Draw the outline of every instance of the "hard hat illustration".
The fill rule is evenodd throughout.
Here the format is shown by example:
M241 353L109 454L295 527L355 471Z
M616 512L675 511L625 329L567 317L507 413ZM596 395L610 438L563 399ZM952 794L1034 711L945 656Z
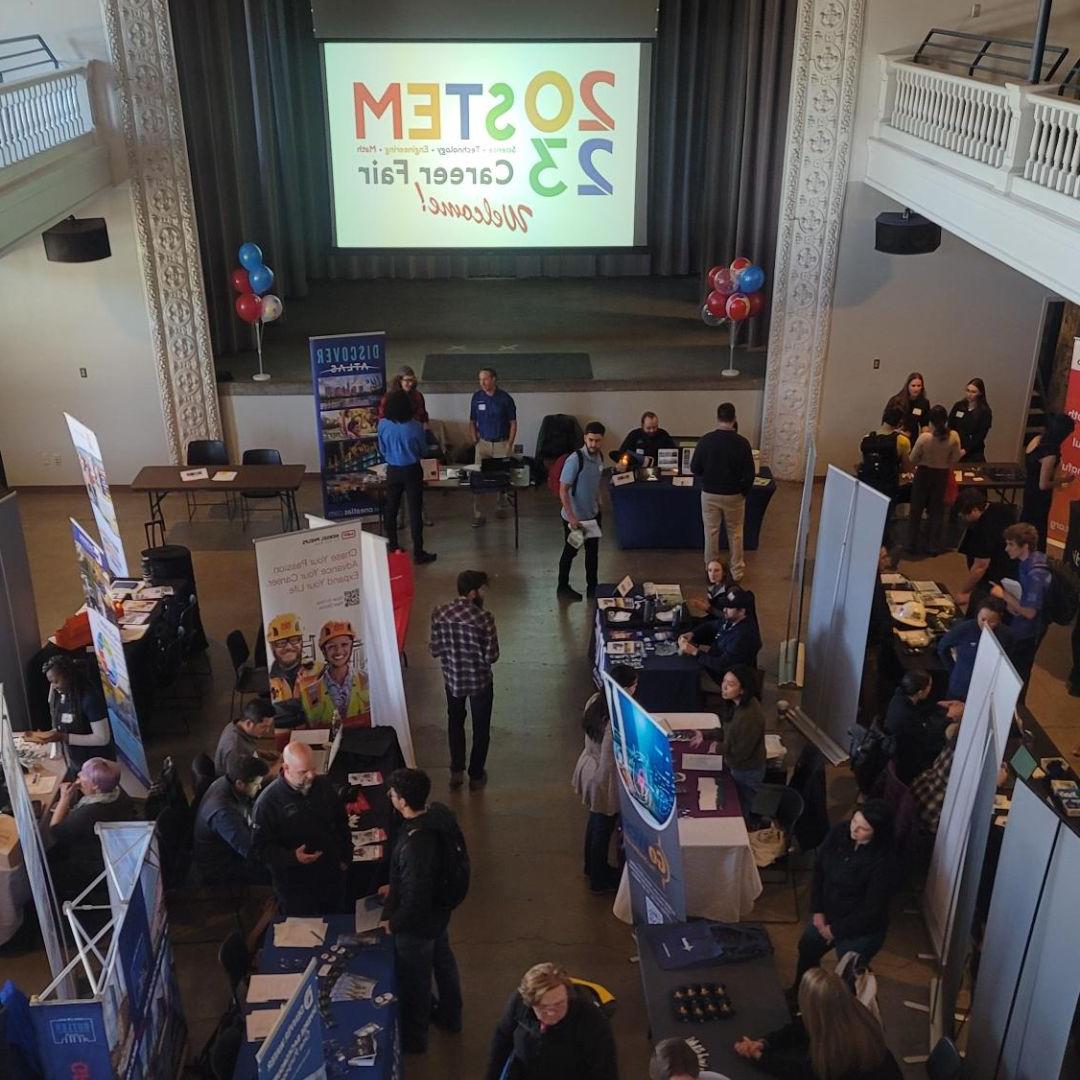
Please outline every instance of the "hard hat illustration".
M282 613L271 619L267 627L266 639L270 644L286 638L299 637L302 633L298 616L294 613Z
M355 641L356 635L350 622L343 620L331 620L324 624L320 631L318 643L321 650L330 639L341 636L346 636Z

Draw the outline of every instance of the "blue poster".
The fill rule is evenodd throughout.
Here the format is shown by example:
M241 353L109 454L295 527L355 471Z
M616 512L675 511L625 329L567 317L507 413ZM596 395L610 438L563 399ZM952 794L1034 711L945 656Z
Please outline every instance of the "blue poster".
M282 1010L275 1025L256 1054L259 1080L326 1080L326 1072L324 1056L322 1022L319 1014L316 969L319 960L313 959L309 964L299 985Z
M33 1004L31 1011L37 1044L42 1059L45 1077L82 1078L89 1080L104 1080L115 1077L102 1012L102 1003L98 1000Z
M611 719L616 766L620 781L620 807L634 925L682 922L686 919L685 894L679 842L674 771L667 730L605 673L604 678Z
M309 338L323 493L323 516L330 520L341 520L377 512L380 503L371 494L370 485L374 478L370 469L381 461L377 443L377 416L379 403L386 390L386 332L372 332Z

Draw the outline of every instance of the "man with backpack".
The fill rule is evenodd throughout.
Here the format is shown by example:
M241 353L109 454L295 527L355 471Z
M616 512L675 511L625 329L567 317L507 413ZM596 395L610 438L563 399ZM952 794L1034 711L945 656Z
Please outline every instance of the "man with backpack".
M556 462L559 480L559 494L564 535L564 546L559 565L557 596L571 600L581 600L583 596L569 585L570 569L580 547L585 547L586 595L594 597L598 580L598 557L600 520L599 493L603 464L601 445L606 430L603 424L593 420L585 426L584 446Z
M860 443L861 462L858 469L858 479L886 495L895 502L899 493L901 474L910 468L911 442L903 427L904 414L899 406L887 406L882 415L881 427L875 432L868 433Z
M391 855L389 884L378 890L385 902L382 927L394 937L402 1048L405 1053L426 1052L429 1021L454 1034L462 1030L462 998L458 968L447 937L451 912L462 902L469 888L470 865L464 838L451 809L438 802L427 804L432 782L423 770L404 768L393 771L386 782L391 806L405 821ZM432 1002L431 986L433 975L438 994L438 1001Z
M1014 643L1011 656L1015 668L1025 685L1021 698L1025 692L1038 648L1045 634L1048 620L1047 603L1049 599L1053 578L1045 553L1038 550L1039 535L1035 527L1027 522L1008 526L1003 535L1007 557L1018 560L1019 598L999 584L992 585L991 594L1004 602L1011 617L1009 624Z

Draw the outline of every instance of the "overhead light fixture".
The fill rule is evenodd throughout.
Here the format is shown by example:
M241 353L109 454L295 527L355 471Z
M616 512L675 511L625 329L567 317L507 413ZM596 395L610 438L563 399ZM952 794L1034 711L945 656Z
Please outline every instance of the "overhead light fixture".
M42 233L47 259L52 262L77 263L101 260L112 256L105 218L90 218L78 219L72 215Z

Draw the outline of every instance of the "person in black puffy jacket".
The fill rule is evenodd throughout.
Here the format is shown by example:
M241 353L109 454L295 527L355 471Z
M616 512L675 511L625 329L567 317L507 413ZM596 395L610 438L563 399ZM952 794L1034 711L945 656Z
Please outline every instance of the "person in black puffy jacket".
M566 972L553 963L541 963L530 968L511 997L493 1035L486 1080L619 1080L614 1039L607 1019L596 1005L575 990Z

